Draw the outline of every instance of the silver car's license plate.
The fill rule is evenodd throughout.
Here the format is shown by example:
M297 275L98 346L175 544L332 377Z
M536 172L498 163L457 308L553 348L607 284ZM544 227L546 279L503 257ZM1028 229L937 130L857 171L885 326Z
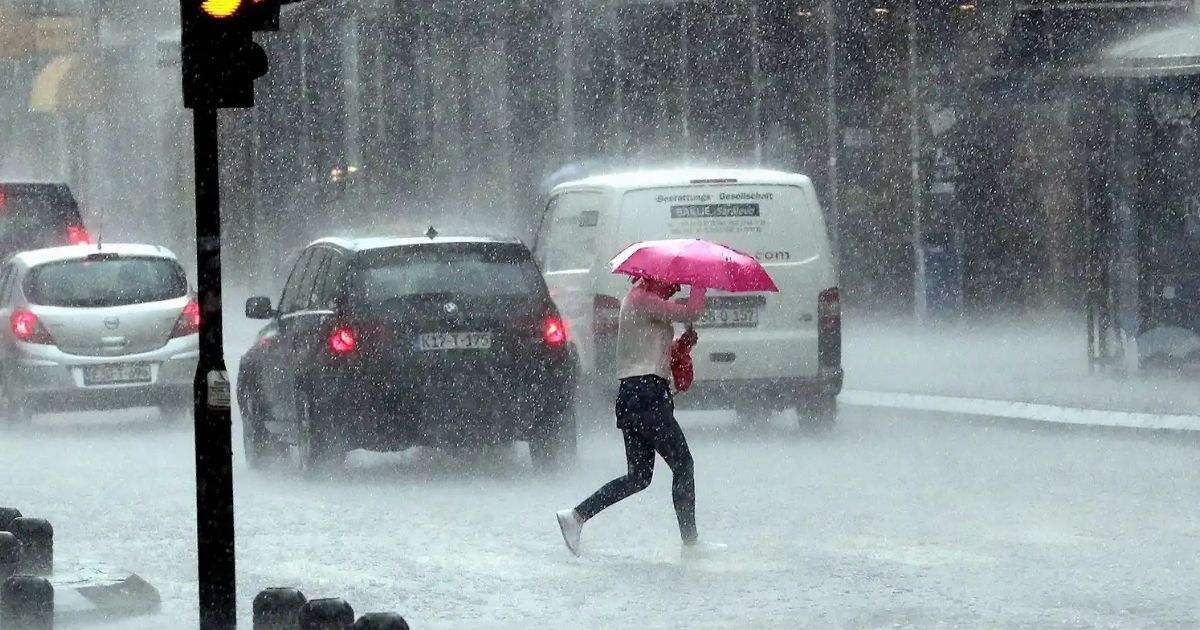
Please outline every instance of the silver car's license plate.
M483 350L490 349L492 344L492 337L490 333L480 332L465 332L463 333L427 333L418 335L414 341L415 348L420 351L474 350Z
M103 365L88 366L83 369L84 385L124 384L129 383L148 383L152 381L151 367L147 364L107 364Z

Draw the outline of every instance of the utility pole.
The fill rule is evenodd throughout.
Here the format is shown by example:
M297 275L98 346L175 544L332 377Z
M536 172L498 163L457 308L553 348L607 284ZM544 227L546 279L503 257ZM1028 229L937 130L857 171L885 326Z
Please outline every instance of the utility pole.
M826 44L825 82L826 94L826 110L828 157L827 166L828 172L827 185L827 213L830 219L834 253L840 252L840 200L839 159L840 140L837 91L838 32L839 23L837 19L836 4L833 0L824 0L821 9L824 20L824 28Z
M921 157L921 108L919 82L919 61L917 17L917 0L908 0L906 13L908 84L910 116L910 191L911 217L911 237L914 256L914 309L918 322L924 318L925 287L922 224L922 206L923 188L921 181L920 161Z
M184 106L194 111L194 161L198 297L200 312L198 366L194 381L194 397L199 617L200 630L235 630L237 618L233 484L232 479L231 393L223 353L222 284L218 109L254 107L254 80L267 72L266 52L253 40L253 31L277 29L281 4L290 0L256 0L252 3L180 0L182 84Z

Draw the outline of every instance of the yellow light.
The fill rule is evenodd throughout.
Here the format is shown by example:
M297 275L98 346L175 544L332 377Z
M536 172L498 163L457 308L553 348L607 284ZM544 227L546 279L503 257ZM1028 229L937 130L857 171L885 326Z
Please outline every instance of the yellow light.
M959 9L963 11L969 11L977 9L977 5L974 3L963 3L958 6Z
M889 14L890 10L886 8L881 7L878 7L871 10L875 15L882 16Z
M242 3L242 0L204 0L201 4L201 10L208 15L215 18L223 18L230 17L238 11Z

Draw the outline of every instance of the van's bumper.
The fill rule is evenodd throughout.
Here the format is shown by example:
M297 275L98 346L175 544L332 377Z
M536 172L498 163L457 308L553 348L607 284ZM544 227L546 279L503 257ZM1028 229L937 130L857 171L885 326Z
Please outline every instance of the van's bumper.
M780 409L790 408L807 399L838 395L843 387L844 373L841 368L828 369L813 377L800 377L777 379L747 379L712 381L695 381L689 391L676 395L675 402L677 408L687 410L726 409L749 405Z

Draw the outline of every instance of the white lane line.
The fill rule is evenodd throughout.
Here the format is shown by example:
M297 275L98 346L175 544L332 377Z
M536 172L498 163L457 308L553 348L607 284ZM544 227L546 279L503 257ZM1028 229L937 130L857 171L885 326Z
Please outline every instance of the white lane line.
M844 390L838 398L841 402L849 405L907 409L1026 420L1062 424L1165 430L1200 431L1200 416L1127 412L1089 409L1010 401L915 394L851 390Z

